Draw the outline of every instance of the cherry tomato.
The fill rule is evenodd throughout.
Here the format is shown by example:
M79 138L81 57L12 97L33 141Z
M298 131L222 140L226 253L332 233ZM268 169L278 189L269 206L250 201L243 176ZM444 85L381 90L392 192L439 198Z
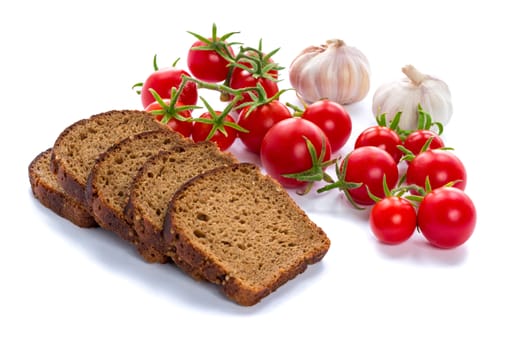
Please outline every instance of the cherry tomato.
M388 244L397 244L405 241L412 235L416 228L417 219L415 207L409 201L403 198L395 196L390 196L384 198L378 202L372 207L369 220L371 229L373 233L379 241Z
M212 83L217 83L225 80L229 70L228 61L213 49L198 49L199 47L208 46L208 44L201 41L195 41L188 52L187 61L188 67L191 73L198 79ZM233 49L229 46L227 46L231 56L233 56Z
M234 89L238 89L250 87L256 87L259 83L264 90L268 98L272 97L279 92L278 83L268 78L260 77L255 77L252 73L247 70L241 69L233 69L231 77L229 86ZM248 93L242 93L243 98L236 104L237 106L252 100ZM257 93L254 91L255 95Z
M391 155L396 163L400 160L404 153L396 147L402 144L402 141L396 132L388 127L376 125L367 128L358 135L354 147L355 148L366 146L374 146L383 149Z
M403 142L403 146L409 150L415 155L419 154L426 142L431 138L433 138L429 145L428 149L434 149L443 148L445 145L443 141L440 136L436 133L430 130L415 130L408 135Z
M331 157L331 148L328 139L322 130L315 124L307 120L300 118L288 118L279 122L269 129L263 139L260 152L261 161L264 168L269 175L276 179L285 187L292 188L296 188L304 186L307 182L281 176L287 174L294 174L311 169L313 165L312 158L309 152L305 138L309 140L315 148L316 154L319 158L322 153L323 143L325 148L325 152L322 161L328 161Z
M346 143L350 136L352 129L352 124L350 115L343 106L336 102L325 99L322 99L307 106L302 114L302 118L309 120L319 126L325 133L329 140L333 152L340 150Z
M224 150L228 149L234 142L237 136L237 131L233 128L228 126L224 126L224 128L226 135L219 130L216 130L211 137L210 140L214 142L218 145L219 149ZM203 141L207 139L214 125L201 122L195 122L193 128L192 135L192 139L196 142ZM204 112L199 118L212 120L213 116L208 112ZM230 115L226 115L223 122L235 123L235 121ZM217 110L215 113L220 114Z
M155 102L155 99L149 90L150 88L156 91L162 99L169 99L171 96L173 87L179 88L180 84L181 84L183 75L190 76L190 74L183 70L172 67L166 67L154 71L146 80L142 85L141 94L141 99L143 107L145 108L152 103ZM177 101L185 105L196 105L198 97L197 87L194 82L187 81Z
M177 120L173 115L166 124L172 131L178 132L187 138L191 135L193 127L193 123L190 121ZM160 105L158 101L154 101L149 105L144 110L150 112L157 110L162 110L165 108ZM191 118L191 114L189 110L185 110L178 113L182 118L187 119ZM157 121L161 122L165 115L160 114L155 116ZM170 104L170 100L164 99L163 101L168 105ZM181 106L183 105L177 102L177 106Z
M450 182L455 181L454 187L464 190L467 183L467 174L464 166L459 158L449 151L441 150L435 150L431 149L418 154L408 165L406 173L406 182L410 185L417 185L425 189L426 178L428 177L432 190L433 189L443 186Z
M441 187L433 190L423 198L419 207L417 219L419 228L424 237L432 244L441 248L453 248L463 244L470 238L475 228L476 222L476 209L470 197L463 191L453 187Z
M384 198L385 196L383 185L383 179L386 175L387 188L392 189L397 184L399 174L397 164L389 153L378 147L372 146L364 146L355 149L346 156L344 161L340 166L340 170L343 175L346 182L361 183L360 187L348 189L348 193L355 203L362 205L371 205L375 203L373 199L368 195L367 186L371 193L380 198Z
M258 106L250 112L250 107L248 106L242 109L239 115L239 119L238 124L245 129L249 131L248 133L239 133L239 138L249 151L259 154L263 138L271 127L280 121L291 117L291 113L287 106L276 100L269 103Z

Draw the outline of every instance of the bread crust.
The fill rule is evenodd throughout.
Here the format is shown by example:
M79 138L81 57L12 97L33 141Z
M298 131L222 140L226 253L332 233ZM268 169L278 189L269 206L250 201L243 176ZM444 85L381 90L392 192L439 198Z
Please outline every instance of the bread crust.
M51 151L51 147L36 156L29 165L28 170L30 183L33 195L40 203L58 215L68 220L79 227L88 228L99 226L98 225L87 209L80 203L70 196L66 194L56 181L52 181L50 177L55 176L51 171L50 167Z
M148 112L135 110L114 110L91 116L86 119L82 119L72 124L62 131L54 143L51 158L51 169L57 176L58 181L66 193L89 209L85 196L85 191L89 172L98 155L117 142L131 135L141 131L166 129L166 126L159 124ZM75 171L72 167L71 162L77 167L82 167L82 171ZM126 129L128 122L135 126Z

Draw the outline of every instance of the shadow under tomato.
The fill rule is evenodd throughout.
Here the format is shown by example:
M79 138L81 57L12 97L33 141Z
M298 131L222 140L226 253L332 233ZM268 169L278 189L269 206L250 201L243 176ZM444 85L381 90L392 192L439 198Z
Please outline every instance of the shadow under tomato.
M403 243L395 245L390 245L379 242L376 239L376 248L380 254L387 258L394 259L404 259L412 263L416 263L420 265L456 266L461 264L466 260L468 253L468 242L458 247L451 249L443 249L434 246L424 239L421 235L416 232L413 236Z

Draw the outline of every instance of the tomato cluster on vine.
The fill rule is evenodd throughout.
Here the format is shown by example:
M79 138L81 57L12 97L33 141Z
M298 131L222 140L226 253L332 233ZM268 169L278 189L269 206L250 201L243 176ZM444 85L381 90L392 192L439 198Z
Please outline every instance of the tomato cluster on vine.
M417 229L432 245L442 248L454 248L466 242L474 231L476 220L476 212L473 202L464 191L467 184L467 172L461 160L445 145L441 135L443 128L441 124L432 122L432 117L419 106L418 111L419 117L418 130L401 130L398 126L402 113L401 111L388 123L384 114L377 117L377 124L364 130L358 135L353 149L343 160L337 169L337 179L317 190L323 192L336 188L344 191L346 197L355 208L362 209L366 206L372 206L369 219L371 230L378 240L387 244L398 244L408 240Z
M143 108L154 114L159 121L168 125L171 129L191 138L195 141L210 140L215 141L221 150L227 150L241 133L249 134L249 130L239 124L248 124L246 115L253 112L257 107L268 104L275 100L274 105L278 105L278 99L281 93L278 86L278 73L281 67L273 61L272 57L278 50L267 53L262 52L262 40L256 48L243 45L239 42L227 42L236 32L232 32L218 37L215 23L212 28L212 35L207 37L191 32L187 32L197 39L188 50L187 59L188 70L175 67L179 58L170 66L159 69L156 55L153 62L154 70L144 82L138 83L133 86L141 96ZM197 117L192 114L200 107L196 105L199 100L198 90L203 88L218 91L222 101L228 102L224 108L216 110L200 95L200 100L207 109ZM257 142L251 142L250 137L246 136L241 139L251 144L250 148L257 150ZM270 112L258 111L259 114L269 114ZM240 114L245 116L241 119L237 120ZM287 116L291 116L289 110Z
M264 53L261 39L256 48L232 41L235 31L219 36L214 23L211 36L204 36L188 31L196 40L188 50L187 59L188 71L176 67L178 60L169 67L160 69L154 56L154 70L143 83L136 84L144 108L172 129L196 141L213 140L222 151L228 149L238 137L247 150L260 156L261 163L266 172L287 188L296 189L303 194L309 193L314 183L325 182L316 192L340 189L354 207L360 209L370 207L370 229L379 240L390 245L407 241L417 229L434 245L443 248L452 248L463 244L473 232L476 219L474 204L464 191L467 181L466 170L461 161L445 145L441 137L443 125L433 122L431 116L419 107L419 124L417 130L400 130L399 126L402 110L389 122L384 114L376 117L377 125L366 128L357 137L353 150L341 159L332 157L349 141L352 130L352 120L347 110L340 104L326 99L298 106L280 101L281 95L287 91L279 89L279 72L282 68L273 58L279 49ZM218 91L225 108L215 109L200 95L200 99L206 110L196 116L199 88ZM335 179L328 175L327 168L335 167Z

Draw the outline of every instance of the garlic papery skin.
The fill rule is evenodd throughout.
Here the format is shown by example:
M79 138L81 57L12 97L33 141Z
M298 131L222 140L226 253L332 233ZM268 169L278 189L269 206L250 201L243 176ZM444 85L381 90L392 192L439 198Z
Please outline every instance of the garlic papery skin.
M401 69L406 77L400 80L384 84L377 89L374 94L372 103L373 113L377 115L385 113L387 120L392 120L397 112L402 112L399 124L399 127L404 130L412 130L417 129L418 121L418 104L420 104L423 110L431 115L433 122L438 122L445 126L448 123L453 113L453 109L451 99L451 94L448 85L443 81L434 77L424 74L411 65L407 65Z
M345 105L360 101L366 97L370 87L370 71L368 59L361 51L354 47L348 46L340 39L326 40L326 44L319 46L311 46L303 50L292 62L289 69L289 77L291 85L305 102L310 103L323 99L327 99Z

